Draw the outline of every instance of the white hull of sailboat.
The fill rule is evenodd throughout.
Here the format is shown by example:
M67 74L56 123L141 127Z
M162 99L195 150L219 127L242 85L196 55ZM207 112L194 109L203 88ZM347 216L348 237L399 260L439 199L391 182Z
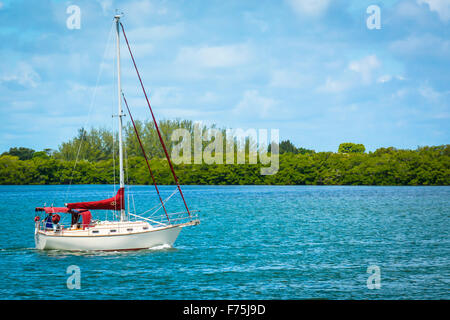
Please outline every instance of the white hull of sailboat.
M143 232L127 234L107 235L101 236L97 235L93 236L65 235L51 234L36 230L35 237L36 248L46 250L56 249L74 251L107 251L130 250L134 250L150 248L163 245L167 245L172 246L176 240L182 228L181 226L172 226L166 228L156 229Z

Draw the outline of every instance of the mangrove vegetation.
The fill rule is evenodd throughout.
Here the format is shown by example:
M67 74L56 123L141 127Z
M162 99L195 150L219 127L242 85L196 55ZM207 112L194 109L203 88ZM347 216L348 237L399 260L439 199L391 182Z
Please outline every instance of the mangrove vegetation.
M450 145L430 146L418 147L414 150L397 149L393 147L380 148L372 152L366 152L364 145L347 142L342 143L336 152L318 152L296 146L288 140L282 141L278 145L270 144L264 150L269 153L279 149L279 167L274 175L262 175L260 169L269 165L261 163L259 153L256 162L250 162L249 151L256 144L251 136L244 139L245 163L227 163L223 153L223 163L207 163L203 160L196 162L193 155L191 163L175 163L175 170L181 184L228 185L450 185ZM103 129L92 129L88 130L80 129L77 136L59 146L58 150L47 149L38 151L22 147L14 147L0 156L0 184L7 185L32 184L110 184L118 183L117 143L116 133ZM137 122L136 126L141 138L157 182L161 184L174 184L173 180L153 123L149 122ZM124 133L126 161L125 165L127 184L148 184L152 182L132 126L128 125ZM165 120L158 123L170 154L179 141L171 141L172 134L176 129L183 128L192 134L192 147L196 148L195 136L200 134L200 148L207 149L209 144L222 135L210 135L211 130L225 134L225 130L209 126L200 127L188 120ZM233 145L237 156L239 148ZM214 150L211 154L217 156L218 151ZM224 146L231 142L223 140Z

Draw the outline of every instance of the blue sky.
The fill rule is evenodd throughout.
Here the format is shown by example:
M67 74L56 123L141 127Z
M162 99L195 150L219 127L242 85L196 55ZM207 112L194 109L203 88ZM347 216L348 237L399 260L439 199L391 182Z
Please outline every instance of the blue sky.
M336 151L341 142L363 143L369 151L381 147L413 148L424 145L449 144L450 92L450 0L370 1L313 0L257 1L114 1L110 0L62 1L0 1L0 42L0 115L3 120L0 129L0 153L16 145L36 149L53 148L73 137L81 126L112 128L111 113L117 109L113 42L108 40L116 7L124 12L123 22L157 118L161 119L184 118L230 128L280 129L280 139L290 139L295 145L322 151ZM137 119L149 119L149 114L125 47L122 45L122 77L123 89ZM76 4L81 11L81 29L67 29L67 8ZM367 29L368 5L380 6L381 29Z

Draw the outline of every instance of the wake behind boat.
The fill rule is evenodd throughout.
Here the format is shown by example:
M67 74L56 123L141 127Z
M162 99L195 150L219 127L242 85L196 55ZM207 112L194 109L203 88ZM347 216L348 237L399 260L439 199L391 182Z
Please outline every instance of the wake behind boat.
M189 209L185 199L155 118L138 70L123 26L120 20L120 15L115 16L116 31L118 86L118 119L120 188L114 197L102 200L85 202L67 203L62 207L40 207L34 208L37 214L35 218L35 243L37 249L84 250L133 250L150 248L163 245L173 245L183 227L196 225L200 223L197 212ZM160 193L132 116L131 112L121 88L120 69L120 29L123 34L132 60L155 125L161 144L163 148L176 185L176 190L167 198L163 200ZM125 191L123 157L122 124L122 118L124 114L122 108L122 97L125 103L131 120L158 197L160 205L152 211L149 217L130 212L130 204L125 211ZM180 194L186 211L173 213L168 212L166 206L167 201L176 193ZM108 210L120 213L119 219L114 221L102 220L92 220L91 210ZM61 223L61 215L71 215L71 223L66 225ZM164 214L155 217L155 215L162 207ZM45 214L42 220L40 214Z

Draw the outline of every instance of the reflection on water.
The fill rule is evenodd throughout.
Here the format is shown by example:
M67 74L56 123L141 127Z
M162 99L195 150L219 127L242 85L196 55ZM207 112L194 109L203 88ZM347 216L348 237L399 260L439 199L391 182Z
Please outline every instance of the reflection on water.
M35 250L39 254L45 255L49 257L54 257L59 258L68 256L103 257L124 257L144 255L146 254L158 252L171 252L179 250L167 244L165 244L145 249L135 250L129 250L107 251L92 251L86 250L80 251L58 250L39 250L34 248L30 250Z

